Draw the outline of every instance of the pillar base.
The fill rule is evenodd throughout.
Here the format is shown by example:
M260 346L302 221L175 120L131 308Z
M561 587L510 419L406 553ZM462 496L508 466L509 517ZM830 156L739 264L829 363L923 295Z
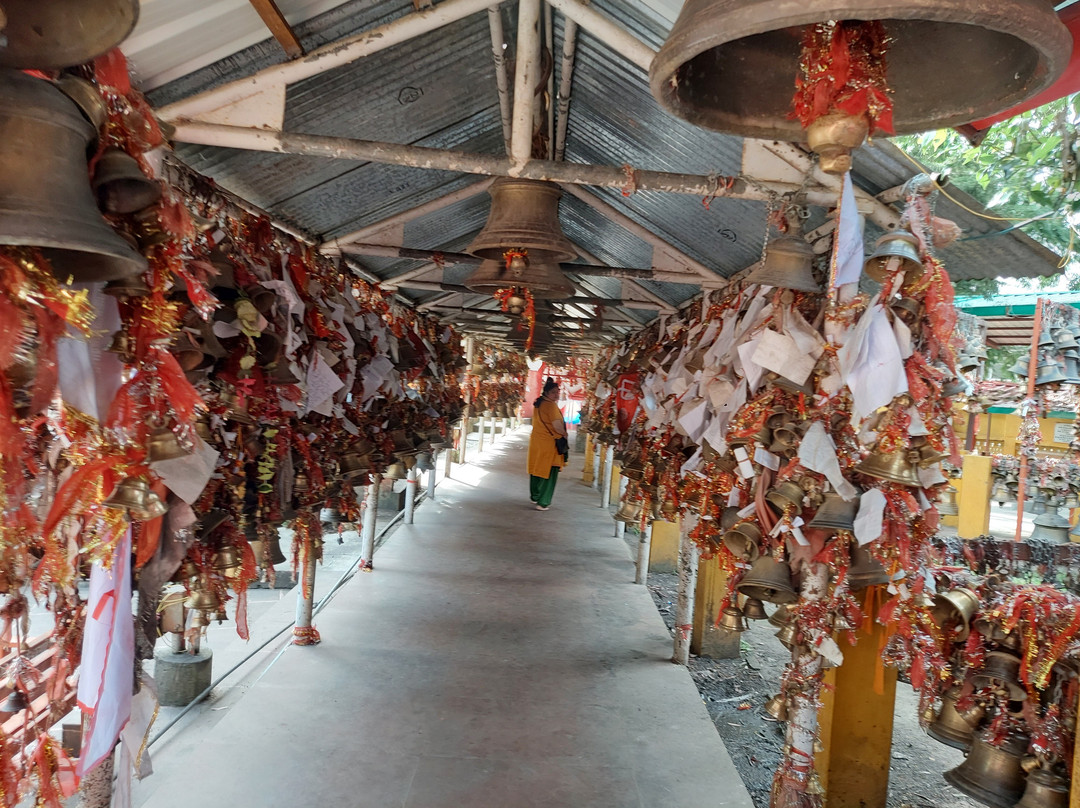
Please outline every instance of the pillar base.
M168 647L155 649L154 679L157 685L159 703L163 706L174 706L179 707L188 705L212 683L212 650L206 646L202 646L198 654L175 653Z
M704 631L699 652L699 656L717 659L734 659L739 658L741 649L741 633L724 629L714 625L709 625Z

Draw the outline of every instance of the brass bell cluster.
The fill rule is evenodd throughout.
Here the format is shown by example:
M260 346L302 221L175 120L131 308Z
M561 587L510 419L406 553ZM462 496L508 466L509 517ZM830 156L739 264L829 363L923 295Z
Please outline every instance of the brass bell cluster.
M1035 385L1039 387L1053 384L1080 385L1080 321L1057 325L1044 325L1037 344L1036 374ZM1010 371L1020 378L1026 378L1029 372L1028 357L1025 355L1020 357Z
M107 508L123 511L130 520L147 521L164 516L168 509L161 497L151 489L150 482L146 476L127 477L118 483L112 492L102 503Z

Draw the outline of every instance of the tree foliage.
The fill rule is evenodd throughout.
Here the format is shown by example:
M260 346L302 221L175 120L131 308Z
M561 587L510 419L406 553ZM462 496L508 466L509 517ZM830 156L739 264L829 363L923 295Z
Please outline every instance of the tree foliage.
M897 145L925 166L948 177L945 192L950 185L960 188L988 207L1002 220L993 223L1000 228L1000 237L1015 228L1019 228L1055 252L1067 258L1066 277L1069 289L1080 289L1080 264L1073 257L1074 247L1080 247L1077 228L1080 224L1080 178L1078 170L1077 127L1080 122L1080 98L1080 94L1061 99L993 126L979 146L972 146L964 136L950 129L896 138ZM958 284L958 291L965 294L991 294L997 289L994 282L977 281ZM1039 279L1043 286L1058 283L1059 277Z

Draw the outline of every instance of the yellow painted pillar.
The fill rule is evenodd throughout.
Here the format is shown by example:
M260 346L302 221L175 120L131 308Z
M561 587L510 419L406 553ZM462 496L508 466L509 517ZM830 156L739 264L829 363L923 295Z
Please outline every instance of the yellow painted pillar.
M611 503L620 503L621 495L620 487L621 483L621 463L618 461L613 461L612 466L612 471L609 498Z
M1072 775L1071 779L1072 783L1076 783L1080 782L1077 778L1080 778L1080 743L1074 744L1074 757L1072 763ZM1080 808L1080 788L1072 788L1070 791L1069 808ZM1078 713L1080 713L1080 705L1078 705ZM1080 736L1076 739L1080 741ZM1080 726L1079 720L1077 726Z
M958 498L958 506L959 512L957 533L960 538L973 538L989 533L990 503L992 461L990 457L973 455L963 457L962 474L963 481Z
M819 728L824 751L817 756L816 766L825 794L826 808L885 808L887 797L897 673L896 668L882 666L879 650L886 628L874 622L869 633L863 628L858 631L856 646L849 645L845 636L836 638L844 656L843 664L826 672ZM876 682L881 692L875 692Z
M695 595L690 649L693 654L715 658L739 658L740 634L719 628L715 624L726 603L727 576L719 566L718 558L699 559L698 573Z
M606 472L605 468L607 459L606 445L602 443L599 443L595 451L599 454L599 463L597 469L597 477L594 481L598 488L602 490L602 485Z
M1002 415L1002 439L1003 443L1002 450L1002 454L1009 456L1017 456L1017 442L1019 429L1022 421L1019 415L1010 413Z
M649 560L649 572L675 572L677 568L678 555L680 539L680 524L678 520L674 522L656 521L652 522L652 529Z
M592 484L594 478L593 469L593 461L595 448L592 434L587 434L585 447L584 458L583 481L588 484Z

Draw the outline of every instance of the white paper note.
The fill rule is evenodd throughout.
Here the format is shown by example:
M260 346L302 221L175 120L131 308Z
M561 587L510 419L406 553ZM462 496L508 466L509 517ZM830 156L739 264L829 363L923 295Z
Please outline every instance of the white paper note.
M868 544L878 539L882 535L884 511L886 503L885 495L879 489L871 488L862 494L854 524L854 534L860 546Z

